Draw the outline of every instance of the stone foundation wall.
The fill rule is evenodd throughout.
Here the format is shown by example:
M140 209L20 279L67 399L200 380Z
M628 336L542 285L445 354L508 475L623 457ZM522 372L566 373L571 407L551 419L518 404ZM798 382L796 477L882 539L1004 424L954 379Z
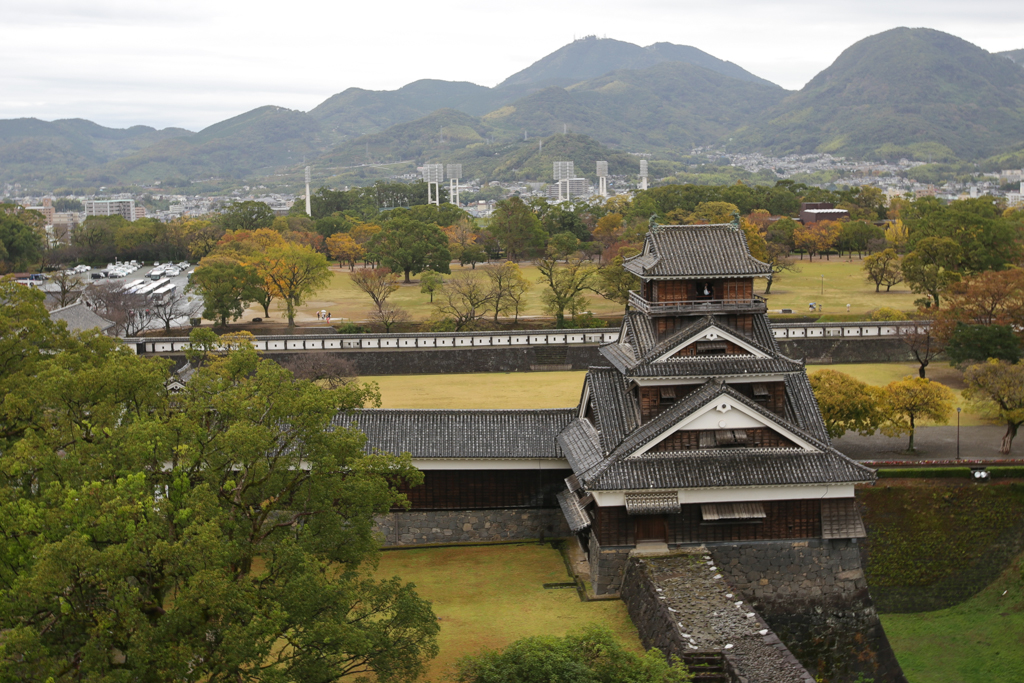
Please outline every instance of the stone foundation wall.
M867 681L905 683L905 679L880 623L864 577L858 545L855 540L808 540L707 544L708 549L727 580L760 614L799 660L821 681Z
M450 510L393 512L376 518L376 530L384 536L384 546L398 546L424 544L498 541L569 537L571 533L559 508L513 508L486 510Z
M589 543L590 569L592 587L595 595L607 595L619 593L625 568L632 548L623 548L617 547L601 548L596 535L591 533Z
M818 364L829 364L875 362L913 362L914 358L907 345L897 339L887 338L829 338L779 338L777 341L783 354L794 359L805 359L807 363Z
M760 617L746 605L736 603L729 587L713 567L702 559L708 556L701 552L693 554L630 558L623 576L621 596L645 648L657 647L667 658L673 655L683 658L704 653L719 653L723 655L730 680L739 683L815 683L813 678Z

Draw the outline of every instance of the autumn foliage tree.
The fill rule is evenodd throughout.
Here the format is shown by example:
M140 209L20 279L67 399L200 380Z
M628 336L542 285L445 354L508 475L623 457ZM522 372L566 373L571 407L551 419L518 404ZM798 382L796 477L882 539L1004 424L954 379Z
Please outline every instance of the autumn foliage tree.
M908 377L892 382L882 388L881 401L881 410L885 420L881 426L881 431L889 436L909 435L908 452L915 451L914 440L917 422L922 419L927 419L939 424L947 424L953 409L954 394L947 386L923 378Z
M880 291L880 286L886 286L886 292L890 291L891 287L903 281L903 276L900 257L893 248L888 248L865 258L862 267L868 280L876 284L876 293Z
M873 434L883 422L883 415L881 411L881 390L844 373L828 369L823 369L810 374L809 379L828 431L830 437L839 438L849 430L867 436Z
M990 359L986 362L970 366L964 371L964 378L967 388L964 392L965 398L975 402L984 410L1006 424L1007 429L1001 441L1000 450L1001 454L1010 454L1013 440L1024 421L1024 363L1019 362L1013 363L995 359Z
M288 325L293 326L297 308L311 295L328 284L331 276L325 256L309 248L292 243L272 249L261 256L256 263L257 271L263 280L271 285L273 292L285 302Z
M354 271L356 262L364 256L365 250L350 234L342 233L337 233L327 238L326 243L328 251L332 258L336 259L341 263L347 263L350 267L350 271Z

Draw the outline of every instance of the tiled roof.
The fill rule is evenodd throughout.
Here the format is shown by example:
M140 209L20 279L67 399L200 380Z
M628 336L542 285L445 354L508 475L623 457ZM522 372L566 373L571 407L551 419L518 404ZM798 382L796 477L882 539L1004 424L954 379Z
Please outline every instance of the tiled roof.
M873 471L847 458L830 446L827 439L820 439L818 430L807 430L769 411L719 381L711 380L648 422L633 430L609 453L603 448L593 427L588 420L576 420L559 435L559 442L578 480L591 490L662 488L696 486L741 486L856 482L873 480ZM804 439L813 449L739 448L634 454L686 416L723 393L766 418L766 422L777 424Z
M334 424L348 426L353 421L367 435L367 449L375 448L392 453L409 452L416 459L443 458L468 459L559 459L563 457L555 438L575 417L576 409L538 410L408 410L368 409L342 413L335 418Z
M767 276L772 272L768 265L755 259L751 255L743 232L734 224L658 226L649 231L645 241L645 253L624 261L624 268L642 277L681 277Z
M593 424L587 418L576 418L557 435L557 442L560 448L562 456L566 458L575 473L584 472L601 463L603 454L599 436Z
M701 378L724 377L732 377L748 375L764 375L800 372L804 369L801 363L785 357L771 358L758 358L751 355L732 355L679 357L662 362L641 363L627 372L630 377L697 377Z
M730 327L716 317L708 315L695 317L692 323L657 343L647 317L636 313L625 316L620 341L600 346L598 351L622 373L630 377L728 377L755 374L773 374L799 372L804 369L801 363L782 355L763 316L754 315L754 334L748 335ZM712 326L727 330L771 358L757 358L751 355L688 356L657 362L659 358L687 339ZM623 340L631 340L628 346L623 345Z
M622 490L656 488L681 488L757 486L808 485L826 483L854 483L872 481L875 477L873 470L851 460L831 447L814 453L798 449L762 449L732 448L728 449L659 452L616 462L586 483L588 490Z
M795 373L785 378L788 407L787 413L792 421L824 443L831 444L823 418L818 404L806 373Z
M101 317L83 302L80 301L54 310L50 312L50 319L56 321L63 320L67 325L68 330L74 332L81 332L97 328L103 333L114 327L114 323Z
M595 410L596 426L599 432L603 451L608 452L640 424L639 408L633 397L628 391L626 380L621 373L611 368L590 368L587 378Z
M579 505L579 500L574 492L566 490L556 495L557 499L571 531L575 533L581 531L590 526L590 520L586 513Z

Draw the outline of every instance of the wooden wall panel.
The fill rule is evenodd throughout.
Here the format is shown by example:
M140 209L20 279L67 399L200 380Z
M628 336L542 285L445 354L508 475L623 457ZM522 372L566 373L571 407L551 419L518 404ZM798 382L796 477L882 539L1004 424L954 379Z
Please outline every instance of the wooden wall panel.
M766 517L759 523L742 522L726 523L703 523L700 505L683 505L680 514L668 516L669 543L691 543L816 538L821 537L820 500L794 500L790 501L763 501Z
M622 546L635 545L635 530L633 518L627 514L625 506L619 507L595 507L596 514L593 523L593 531L597 536L598 542L602 547L611 546Z
M573 473L568 469L553 470L428 470L424 472L424 484L411 488L402 485L399 490L406 494L412 504L412 510L509 508L511 507L558 507L556 495L566 488L564 479Z

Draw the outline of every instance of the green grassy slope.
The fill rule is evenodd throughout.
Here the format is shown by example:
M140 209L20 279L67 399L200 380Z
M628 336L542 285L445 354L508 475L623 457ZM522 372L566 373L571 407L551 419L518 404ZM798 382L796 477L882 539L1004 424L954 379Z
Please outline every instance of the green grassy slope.
M755 124L734 134L732 148L763 147L780 152L828 152L856 156L911 156L940 160L944 157L979 158L1024 145L1024 71L1010 61L946 33L928 29L897 28L865 39L845 50L835 62Z

